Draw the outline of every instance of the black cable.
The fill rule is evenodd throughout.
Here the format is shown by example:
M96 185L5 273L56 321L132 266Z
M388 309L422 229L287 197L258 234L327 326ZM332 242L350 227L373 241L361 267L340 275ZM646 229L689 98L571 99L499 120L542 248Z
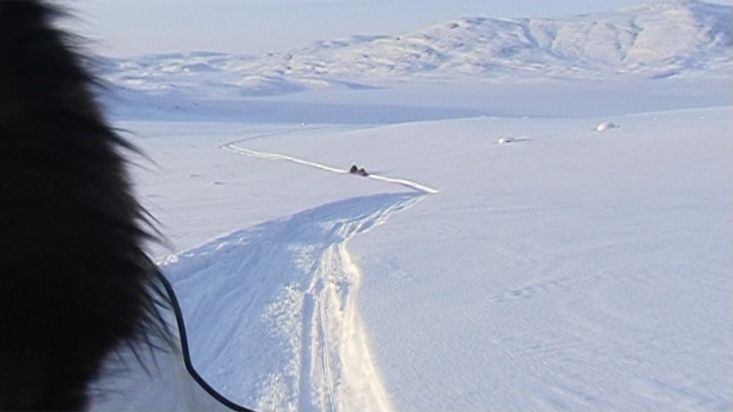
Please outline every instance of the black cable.
M191 360L188 344L183 315L175 292L169 280L159 271L155 271L156 275L162 283L169 297L172 308L175 314L179 335L182 353L185 366L188 372L191 376L199 385L203 389L211 396L225 406L234 411L241 412L254 412L254 411L233 402L218 392L206 382L194 367Z

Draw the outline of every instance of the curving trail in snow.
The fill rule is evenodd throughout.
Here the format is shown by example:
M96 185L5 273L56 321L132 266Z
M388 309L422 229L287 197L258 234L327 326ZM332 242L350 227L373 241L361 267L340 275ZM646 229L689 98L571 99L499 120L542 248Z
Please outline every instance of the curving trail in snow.
M348 174L349 170L334 167L306 160L291 156L275 153L270 153L257 151L239 146L242 142L253 139L253 138L248 138L224 144L220 146L221 149L235 154L262 159L275 160L282 160L331 172L341 174ZM406 179L371 174L366 178L397 184L428 194L437 194L438 190L415 181ZM288 132L282 132L278 134L290 133ZM265 136L272 136L272 133Z
M185 317L190 329L210 331L208 335L192 333L191 348L196 366L211 384L233 400L260 410L299 411L389 411L393 408L370 351L368 334L358 309L358 295L363 275L348 252L348 240L385 223L392 214L406 209L437 191L418 182L381 176L370 176L375 179L402 185L412 189L408 192L381 194L345 199L227 235L197 248L166 259L161 265L178 290ZM222 149L241 155L263 159L282 160L341 174L347 171L284 155L258 152L237 146L240 141L222 145Z

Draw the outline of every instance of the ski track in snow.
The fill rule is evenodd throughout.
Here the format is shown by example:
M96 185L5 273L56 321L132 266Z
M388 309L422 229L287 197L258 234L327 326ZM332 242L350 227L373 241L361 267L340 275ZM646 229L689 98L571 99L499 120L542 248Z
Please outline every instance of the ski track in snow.
M161 262L165 271L182 293L184 314L195 330L201 312L227 321L216 327L216 334L191 343L195 359L216 359L219 354L228 354L224 365L205 365L204 374L228 395L260 410L315 411L389 411L393 408L370 352L367 330L358 310L358 293L363 275L348 252L347 245L350 239L385 223L393 213L407 209L437 190L412 180L372 175L371 179L402 185L413 190L408 192L380 194L341 200L298 213L287 218L269 222L231 234ZM255 151L238 146L244 141L291 132L287 131L252 137L221 145L221 149L243 156L271 160L282 160L340 174L348 171L285 155ZM226 365L247 366L247 372L222 373ZM189 285L195 285L196 290L188 290ZM200 290L203 283L209 290ZM198 282L205 277L211 281Z

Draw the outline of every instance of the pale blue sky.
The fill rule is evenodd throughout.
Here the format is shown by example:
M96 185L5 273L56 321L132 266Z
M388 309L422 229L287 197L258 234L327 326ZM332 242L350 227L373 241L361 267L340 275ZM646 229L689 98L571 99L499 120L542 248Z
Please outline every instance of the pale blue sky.
M469 16L522 17L526 16L545 17L600 11L609 11L636 6L644 2L636 0L497 0L491 1L461 0L188 0L69 0L61 2L71 6L79 20L65 23L94 42L92 47L95 51L112 56L124 56L158 52L194 50L221 51L258 54L273 51L284 51L304 46L316 40L340 37L352 34L397 34L456 17ZM733 0L714 0L718 3L732 4Z

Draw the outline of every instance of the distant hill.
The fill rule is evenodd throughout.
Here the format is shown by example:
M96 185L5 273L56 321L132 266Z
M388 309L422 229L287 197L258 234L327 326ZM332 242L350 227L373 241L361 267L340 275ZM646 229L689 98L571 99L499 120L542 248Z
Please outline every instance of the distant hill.
M627 76L647 78L729 76L733 67L733 46L732 35L733 7L690 0L661 1L613 13L599 13L552 19L542 18L502 18L470 17L451 20L398 36L354 36L337 40L321 41L291 52L252 56L204 52L149 55L134 59L103 59L102 75L123 88L146 92L231 95L274 95L309 89L341 87L348 88L367 87L373 79L429 79L474 78L484 80L514 78L602 79Z

